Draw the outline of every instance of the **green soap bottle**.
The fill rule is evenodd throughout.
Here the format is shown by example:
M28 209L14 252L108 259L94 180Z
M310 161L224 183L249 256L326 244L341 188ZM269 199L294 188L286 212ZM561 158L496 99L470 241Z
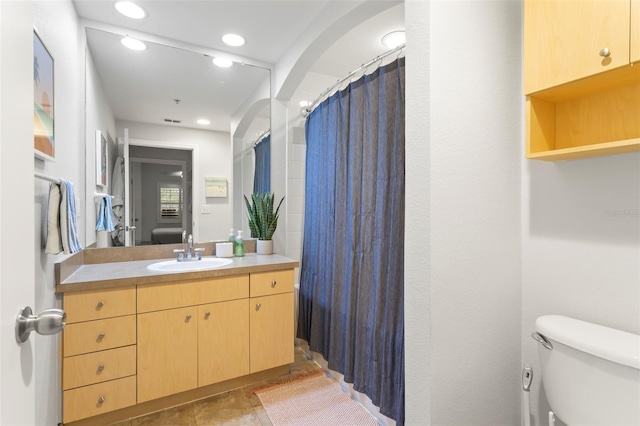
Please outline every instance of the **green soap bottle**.
M235 239L234 230L232 227L230 230L230 233L228 237L228 241L234 243L235 245Z
M237 257L241 257L245 255L245 251L243 241L242 235L242 231L238 229L238 233L236 238L235 239L235 250L234 255Z

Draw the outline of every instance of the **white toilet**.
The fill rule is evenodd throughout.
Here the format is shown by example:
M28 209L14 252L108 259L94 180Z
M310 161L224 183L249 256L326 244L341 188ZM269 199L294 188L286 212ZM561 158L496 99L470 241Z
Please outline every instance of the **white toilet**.
M558 315L550 315L537 318L535 326L536 332L531 335L539 342L538 352L542 367L542 378L545 394L555 415L569 426L588 426L593 425L606 426L640 425L640 336L630 333Z

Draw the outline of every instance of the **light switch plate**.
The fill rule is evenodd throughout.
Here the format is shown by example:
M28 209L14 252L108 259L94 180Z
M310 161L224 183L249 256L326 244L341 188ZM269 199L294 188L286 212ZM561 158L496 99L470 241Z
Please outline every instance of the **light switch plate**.
M201 206L201 214L211 214L211 206L206 204L205 204Z

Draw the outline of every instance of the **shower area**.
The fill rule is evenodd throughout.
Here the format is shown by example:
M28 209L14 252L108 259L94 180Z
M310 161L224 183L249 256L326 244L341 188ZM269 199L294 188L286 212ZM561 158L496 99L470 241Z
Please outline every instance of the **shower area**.
M296 342L343 384L344 388L371 411L380 413L379 419L382 424L404 424L404 184L404 43L372 59L328 87L295 113L300 117L293 125L288 168L287 256L301 259L297 300Z

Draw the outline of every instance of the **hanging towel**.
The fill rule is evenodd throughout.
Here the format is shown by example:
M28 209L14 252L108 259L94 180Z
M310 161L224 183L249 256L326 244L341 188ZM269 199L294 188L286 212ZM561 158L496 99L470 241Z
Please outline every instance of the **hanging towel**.
M102 197L102 198L97 216L96 231L114 231L113 215L112 208L111 197L107 195L108 196Z
M50 186L47 217L46 242L45 252L49 254L60 254L63 250L61 237L60 218L60 201L61 197L59 185L52 183Z
M117 157L112 174L112 192L114 199L112 203L112 207L114 218L114 230L111 234L112 240L115 246L121 246L125 245L124 228L124 166L125 166L123 157Z
M60 190L61 194L60 213L61 235L63 249L65 254L70 254L78 252L83 249L78 239L78 231L74 188L72 183L61 178Z

